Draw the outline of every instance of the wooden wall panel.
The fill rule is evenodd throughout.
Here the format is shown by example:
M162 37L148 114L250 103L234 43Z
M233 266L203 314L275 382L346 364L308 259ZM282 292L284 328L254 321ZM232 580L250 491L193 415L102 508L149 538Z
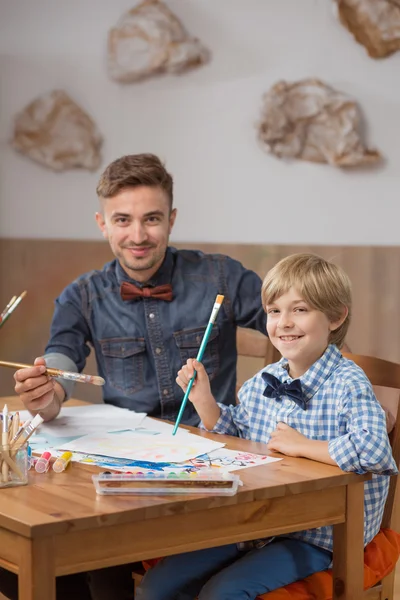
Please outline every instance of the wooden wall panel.
M0 307L4 306L12 296L26 289L28 294L16 311L0 330L0 358L4 360L29 362L42 353L48 336L54 300L64 287L79 275L94 268L99 268L112 257L108 243L99 241L0 239ZM213 244L177 244L178 247L198 248L208 252L218 252L227 254L239 260L247 267L253 269L262 276L282 257L294 252L305 251L315 252L339 264L346 270L352 281L354 302L352 322L347 341L354 352L375 355L391 360L400 362L400 319L398 307L400 300L400 247L367 247ZM0 369L0 395L13 394L13 370ZM76 386L76 397L94 401L100 400L99 390L93 386ZM249 376L259 368L259 363L246 360L240 380ZM89 373L96 371L92 357L86 369Z

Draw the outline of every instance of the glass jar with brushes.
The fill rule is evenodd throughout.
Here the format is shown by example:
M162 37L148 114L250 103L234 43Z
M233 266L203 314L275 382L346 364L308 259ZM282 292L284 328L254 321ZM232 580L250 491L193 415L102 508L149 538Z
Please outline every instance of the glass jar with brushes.
M37 415L23 424L19 424L19 413L8 414L7 404L5 405L1 415L1 422L2 428L0 448L0 488L24 485L28 484L28 472L30 464L28 456L28 440L35 430L43 421L41 416Z

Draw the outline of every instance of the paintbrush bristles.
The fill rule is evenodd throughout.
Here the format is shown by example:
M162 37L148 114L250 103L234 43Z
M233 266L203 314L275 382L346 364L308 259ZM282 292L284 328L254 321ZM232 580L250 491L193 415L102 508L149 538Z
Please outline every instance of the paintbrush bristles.
M101 386L105 385L105 381L102 377L98 376L92 376L92 383L95 385Z
M17 298L17 296L13 296L1 313L0 316L1 317L3 317L8 310L13 304Z
M216 301L214 301L218 304L222 304L222 303L224 299L224 295L217 295Z
M28 291L25 291L17 298L14 296L7 305L0 315L0 328L4 323L10 316L26 295Z

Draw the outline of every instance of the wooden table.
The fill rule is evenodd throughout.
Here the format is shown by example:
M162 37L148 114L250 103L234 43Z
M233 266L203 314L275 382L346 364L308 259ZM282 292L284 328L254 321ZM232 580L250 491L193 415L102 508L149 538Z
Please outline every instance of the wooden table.
M29 473L29 485L0 490L0 565L19 575L19 600L55 600L55 576L68 574L219 545L326 525L334 525L334 600L353 600L362 596L363 580L363 484L370 476L342 472L339 468L308 460L285 457L282 461L242 470L240 476L244 484L236 496L122 496L116 497L96 495L90 475L98 469L74 463L62 475L51 471L46 474ZM226 442L229 448L258 453L266 453L266 445L221 435L200 433L204 436ZM6 399L10 410L21 407L15 398L2 398L0 402L0 409Z

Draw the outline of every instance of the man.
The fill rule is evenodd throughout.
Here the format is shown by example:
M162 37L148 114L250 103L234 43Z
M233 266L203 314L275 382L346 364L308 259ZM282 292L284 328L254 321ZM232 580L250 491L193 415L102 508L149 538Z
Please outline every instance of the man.
M149 153L122 157L110 164L102 174L97 190L101 207L95 218L103 235L108 241L116 259L105 265L101 271L93 271L80 277L65 289L57 300L49 340L44 357L36 359L35 367L18 370L15 374L15 390L29 411L40 413L46 421L57 417L63 402L72 394L72 386L65 380L55 380L45 375L45 365L71 371L82 371L91 346L95 352L99 374L107 381L103 389L104 402L174 421L177 415L183 395L176 382L177 372L188 358L196 356L217 294L223 294L225 298L212 332L202 361L210 378L212 392L219 402L230 405L235 399L236 371L236 326L243 326L266 332L265 314L261 305L261 280L254 272L244 269L240 263L222 255L206 255L197 251L177 250L167 245L178 212L173 207L173 179L157 157ZM126 600L131 597L132 583L129 566L92 572L90 576L91 596L97 600ZM182 419L183 423L196 425L199 420L192 404L188 403ZM63 584L58 579L58 598L62 598ZM77 593L74 598L86 597L81 587L81 597Z
M149 154L124 156L110 164L102 175L97 190L102 210L96 214L96 220L103 235L108 241L116 259L99 271L93 271L80 277L65 289L57 300L51 330L51 336L43 359L37 359L35 367L15 372L15 390L30 411L39 411L46 421L56 417L64 400L71 395L72 385L64 379L56 381L44 374L45 365L71 371L82 371L92 345L94 349L99 373L106 381L103 391L104 402L174 421L179 410L182 394L175 380L177 372L187 359L196 355L217 294L223 294L225 299L205 351L203 361L211 380L212 390L218 400L228 405L235 398L236 370L236 326L250 327L265 333L266 321L260 298L261 280L254 272L244 269L240 263L223 255L206 255L198 251L178 250L167 246L177 213L173 205L173 180L158 158ZM182 421L194 425L199 421L189 402Z

